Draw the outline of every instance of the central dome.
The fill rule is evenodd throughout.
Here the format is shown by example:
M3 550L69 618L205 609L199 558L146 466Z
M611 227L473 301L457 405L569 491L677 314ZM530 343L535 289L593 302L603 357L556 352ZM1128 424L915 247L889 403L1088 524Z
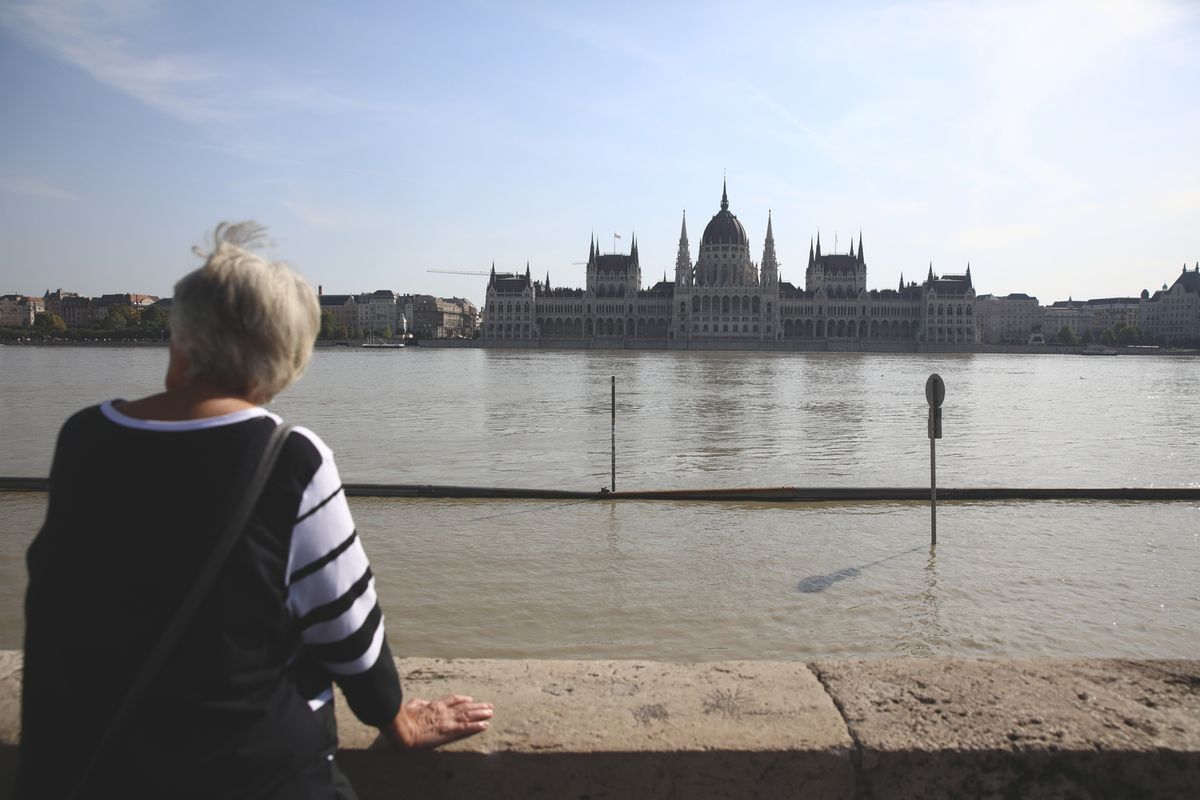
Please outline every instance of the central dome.
M723 183L721 210L713 217L704 230L700 245L736 245L749 246L748 238L743 227L737 217L728 210L729 205L726 190Z

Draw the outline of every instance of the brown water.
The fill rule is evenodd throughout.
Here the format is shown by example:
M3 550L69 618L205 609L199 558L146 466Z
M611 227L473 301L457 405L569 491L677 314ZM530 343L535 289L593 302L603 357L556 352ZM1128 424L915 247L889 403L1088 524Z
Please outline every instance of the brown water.
M989 503L941 505L937 553L928 548L928 508L917 503L844 506L358 500L351 504L376 570L397 653L446 656L707 659L914 655L1079 655L1200 657L1200 509L1195 504ZM609 482L609 375L618 376L618 488L753 485L923 485L929 480L923 380L936 370L948 384L938 472L942 486L1193 486L1200 480L1200 361L1162 357L981 356L415 351L319 352L308 375L274 405L275 410L318 431L334 448L346 480L595 489ZM0 390L0 475L44 475L61 419L89 402L156 391L165 365L162 349L8 348L0 348L5 385ZM42 495L0 494L0 647L19 646L24 550L45 509Z

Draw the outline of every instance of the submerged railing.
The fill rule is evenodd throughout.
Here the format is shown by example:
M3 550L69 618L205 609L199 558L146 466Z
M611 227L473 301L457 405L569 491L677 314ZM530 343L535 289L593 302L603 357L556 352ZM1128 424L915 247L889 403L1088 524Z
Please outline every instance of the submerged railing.
M511 487L489 487L423 484L345 483L345 495L352 497L524 500L528 499L616 501L623 500L684 502L691 501L796 503L929 502L929 487L772 487L628 490L615 492L604 489L593 491ZM1190 502L1200 501L1199 487L1108 487L1086 488L992 487L938 488L938 501L1065 501ZM0 491L45 492L48 488L48 478L0 477Z

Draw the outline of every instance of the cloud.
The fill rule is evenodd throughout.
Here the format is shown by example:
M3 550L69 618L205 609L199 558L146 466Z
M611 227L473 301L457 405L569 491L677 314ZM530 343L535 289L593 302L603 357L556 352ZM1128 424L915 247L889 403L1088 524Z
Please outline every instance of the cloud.
M189 121L217 120L228 117L230 110L212 87L225 73L207 58L141 52L121 31L135 29L150 15L151 5L143 2L114 3L89 0L46 0L37 2L19 2L6 5L0 11L0 23L19 36L65 61L84 70L96 80L134 98L152 108Z
M1163 177L1130 194L1111 206L1111 217L1124 220L1131 225L1155 225L1177 220L1193 221L1200 218L1200 189L1195 182L1200 176L1179 176Z
M1159 0L1052 0L1034 3L952 3L939 6L939 13L924 18L945 43L958 42L965 46L963 68L978 92L978 104L972 108L968 124L972 137L985 144L993 163L998 163L1040 186L1072 189L1069 172L1040 150L1042 129L1058 124L1074 95L1094 82L1113 80L1106 73L1122 62L1131 48L1160 47L1160 35L1181 19L1182 8Z
M681 66L666 55L663 48L652 46L643 46L632 36L629 27L617 27L602 19L571 16L556 10L535 15L535 22L550 30L555 31L602 54L617 57L644 68L648 67L674 74L680 73Z
M332 233L342 233L377 228L383 226L387 217L378 210L313 203L307 200L291 198L283 201L281 205L298 219L313 228Z
M46 181L34 178L21 176L0 177L0 190L35 198L51 200L73 201L79 199L74 193Z
M28 0L0 6L0 24L17 36L88 73L92 78L164 114L189 122L235 124L252 116L280 108L336 116L347 113L383 115L400 113L411 117L421 113L393 97L366 97L341 87L313 80L302 81L270 76L269 62L256 63L245 56L165 52L155 32L160 4L151 0L108 2L101 0Z
M882 211L893 216L913 216L925 214L929 211L929 203L919 200L907 200L888 204L882 207Z
M1012 225L986 226L963 229L953 232L948 238L949 244L963 249L982 250L1003 248L1033 240L1042 237L1047 231L1042 225Z
M881 193L873 181L857 163L853 156L829 138L808 125L797 117L785 107L761 91L755 91L752 96L754 102L771 112L780 119L803 134L817 144L820 149L826 152L835 163L858 178L871 192L877 198L882 198Z
M1140 122L1119 105L1130 100L1130 87L1159 77L1164 56L1194 49L1195 37L1187 21L1198 16L1196 5L1164 0L937 0L919 3L864 4L833 16L806 42L807 61L820 76L828 63L858 79L848 112L827 111L821 139L810 127L793 124L827 149L834 143L841 151L834 159L874 178L888 193L902 193L889 178L904 178L914 192L935 189L940 196L952 196L974 223L985 224L1000 216L1014 194L1041 198L1049 208L1082 202L1096 184L1092 157L1107 141L1119 148L1124 130ZM1195 93L1182 91L1191 68L1177 72L1181 111ZM860 58L845 59L845 42L853 41ZM1088 145L1074 152L1072 140ZM1166 91L1152 84L1145 91Z

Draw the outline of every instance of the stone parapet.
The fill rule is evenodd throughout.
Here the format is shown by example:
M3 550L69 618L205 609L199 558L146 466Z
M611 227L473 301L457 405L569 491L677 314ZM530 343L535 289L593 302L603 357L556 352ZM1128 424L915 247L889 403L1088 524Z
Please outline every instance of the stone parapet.
M723 798L1130 797L1191 798L1200 796L1200 661L883 659L870 661L661 663L649 661L546 661L401 659L396 661L408 696L432 697L456 691L495 702L497 715L489 732L431 753L393 753L339 701L340 762L365 800L395 796L497 798ZM0 799L11 792L19 733L20 653L0 653Z

